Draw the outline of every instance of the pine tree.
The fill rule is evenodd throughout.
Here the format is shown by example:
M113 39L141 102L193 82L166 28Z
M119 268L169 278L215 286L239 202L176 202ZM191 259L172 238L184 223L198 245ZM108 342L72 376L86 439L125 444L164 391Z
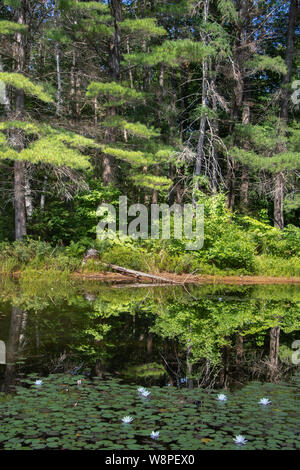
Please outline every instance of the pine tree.
M1 36L14 34L14 40L11 44L11 53L13 61L12 71L0 71L0 79L5 86L6 105L5 103L6 119L0 124L0 128L3 133L0 142L1 158L14 160L14 199L15 221L15 239L22 238L26 233L25 186L25 162L45 162L60 166L67 165L76 168L85 168L89 165L88 158L79 151L95 145L93 141L61 129L55 129L48 125L40 125L29 119L28 103L32 104L37 100L50 106L53 102L53 98L42 84L36 83L28 76L30 69L30 49L33 30L39 23L39 19L35 17L34 11L35 3L30 1L20 2L16 1L12 2L5 2L14 21L0 20L0 32Z

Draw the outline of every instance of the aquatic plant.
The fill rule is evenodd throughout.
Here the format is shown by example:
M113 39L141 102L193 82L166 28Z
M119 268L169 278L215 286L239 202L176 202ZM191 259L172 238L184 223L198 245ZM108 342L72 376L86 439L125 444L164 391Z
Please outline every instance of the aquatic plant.
M243 445L247 443L248 442L245 438L245 437L241 435L237 435L234 440L235 443L241 445Z
M261 398L259 402L259 404L266 405L270 404L272 402L267 398Z
M122 418L122 422L126 424L132 423L131 422L135 419L130 416L126 416Z
M83 376L77 376L78 380L82 380L82 386L78 387L77 382L71 374L53 374L43 378L43 387L30 387L38 378L31 374L16 387L16 394L5 400L0 399L0 450L53 449L70 450L74 449L95 450L137 450L141 449L168 451L177 450L233 450L237 448L235 440L240 435L247 438L247 450L285 450L300 449L299 434L300 409L299 400L300 374L295 375L292 382L278 384L253 382L231 393L225 406L216 406L216 396L207 390L156 386L151 386L151 400L142 402L137 395L137 385L129 385L111 377L107 381L96 377L91 380ZM260 398L268 396L274 406L264 407L264 413L257 404ZM151 437L152 431L159 432L159 440ZM129 418L134 425L123 423L124 418ZM237 436L231 434L235 429Z
M224 394L218 394L217 399L220 401L227 401L227 396Z

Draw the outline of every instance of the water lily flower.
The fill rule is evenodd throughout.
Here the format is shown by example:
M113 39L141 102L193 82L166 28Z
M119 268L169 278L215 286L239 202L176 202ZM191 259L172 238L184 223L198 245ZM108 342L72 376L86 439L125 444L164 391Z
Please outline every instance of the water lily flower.
M131 423L134 419L134 418L130 416L126 416L122 418L122 422L126 424L127 424Z
M240 444L242 445L246 444L247 441L244 436L240 435L238 435L234 438L236 439L233 439L236 444Z
M147 390L143 387L139 387L138 390L139 393L142 393Z
M225 401L227 400L227 396L224 394L218 394L217 399L220 401Z
M154 439L158 439L159 437L160 432L158 431L152 431L152 433L150 435L151 438Z
M35 383L36 386L42 386L43 382L42 380L36 380Z
M266 405L270 404L271 402L269 399L264 397L265 398L260 399L259 404Z
M80 380L79 381L78 379L77 384L79 387L82 383L82 381Z
M151 392L147 390L143 390L145 391L141 392L141 395L144 397L148 397L151 393Z

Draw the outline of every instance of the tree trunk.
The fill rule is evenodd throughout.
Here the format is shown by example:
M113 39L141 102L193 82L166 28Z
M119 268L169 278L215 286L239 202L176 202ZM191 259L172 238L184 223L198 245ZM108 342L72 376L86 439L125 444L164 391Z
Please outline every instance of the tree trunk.
M295 45L294 47L295 39L297 8L298 0L290 0L289 17L288 23L287 46L285 63L287 68L287 72L283 80L282 86L281 109L281 118L284 122L284 124L287 124L288 118L288 114L290 93L289 86L292 76L293 62L295 50Z
M272 381L276 377L276 373L278 368L279 350L280 338L280 326L276 326L276 327L271 328L270 333L270 378Z
M2 95L0 104L3 104L7 118L9 118L11 112L11 108L9 99L7 91L7 89L4 83L3 82L3 87L1 90ZM1 55L0 56L0 73L4 72Z
M285 62L287 68L287 72L283 79L282 90L280 116L282 122L283 132L286 133L286 129L288 122L288 114L290 93L289 88L289 84L291 80L295 47L294 48L295 38L297 7L298 0L291 0L290 2L288 26L286 58ZM275 174L274 203L274 226L280 229L284 229L284 174L282 172ZM286 150L286 144L277 149L281 152Z
M23 311L16 307L12 308L10 324L9 335L6 347L6 367L4 380L4 384L3 388L5 393L10 393L12 384L14 380L15 374L16 362L18 358L19 340L20 330L22 319Z
M284 200L284 183L283 174L281 173L277 173L275 177L274 201L274 226L280 229L284 229L284 204L283 206Z
M240 199L241 209L246 212L248 205L248 200L249 178L249 172L247 167L243 165L242 170L242 178L240 192ZM244 92L243 108L242 117L242 122L245 126L250 124L250 112L249 93L246 89ZM245 150L249 150L249 145L247 141L245 141L243 146Z
M14 199L15 221L15 238L19 239L26 235L26 225L25 202L25 166L23 161L14 161ZM13 52L16 66L14 71L22 74L25 70L25 49L22 35L17 32L15 39L16 39ZM24 106L24 91L20 89L15 91L15 109L13 118L16 120L22 120L24 117L25 104ZM10 138L14 148L19 152L24 148L24 137L21 130L16 129L11 132ZM24 24L24 14L22 8L16 11L17 22L20 24Z
M235 343L236 347L236 365L237 379L240 379L240 376L242 371L244 347L243 346L243 337L241 334L237 333L236 335L236 339Z
M56 67L57 83L56 104L56 115L58 118L61 114L62 98L62 83L61 78L60 57L60 52L59 43L55 41L55 55ZM59 11L56 8L56 3L58 2L55 2L55 10L54 14L55 18L55 28L58 28Z
M119 24L122 20L122 0L111 0L109 1L111 13L114 19L114 32L111 39L110 48L110 65L112 76L114 81L118 81L120 76L120 67L121 57L120 53L121 43L121 33L120 29Z
M44 179L40 200L40 210L43 211L44 211L45 207L45 199L46 195L47 179L48 179L46 175L45 174Z
M61 114L62 97L61 99L62 88L61 73L60 66L60 54L59 45L56 41L55 46L55 56L56 62L57 82L56 105L56 115L58 116L62 115Z
M24 188L25 196L24 194L25 200L25 204L27 219L30 219L32 215L34 209L33 206L33 202L31 186L30 181L30 170L31 164L26 164L25 167L25 174L24 172L25 184Z
M118 82L120 78L121 48L121 33L119 24L122 20L122 0L110 0L109 3L112 16L114 19L114 32L111 38L110 45L110 58L109 56L111 73L113 81ZM115 158L109 155L104 155L102 161L102 180L104 185L107 185L113 182L115 178ZM111 142L115 140L114 129L110 129L106 136L106 141ZM115 115L116 113L115 107L107 111L107 115Z
M207 107L208 91L207 87L208 73L208 64L206 59L204 59L202 67L202 111L201 109L202 114L200 122L199 136L198 140L195 170L195 175L196 179L195 184L195 190L199 190L199 177L201 174L203 160L204 154L204 145L206 125L207 117L205 109ZM209 11L209 0L204 0L203 10L204 12L203 22L204 26L207 23ZM204 33L202 39L205 45L207 42L206 33ZM193 202L195 205L195 199L193 196Z

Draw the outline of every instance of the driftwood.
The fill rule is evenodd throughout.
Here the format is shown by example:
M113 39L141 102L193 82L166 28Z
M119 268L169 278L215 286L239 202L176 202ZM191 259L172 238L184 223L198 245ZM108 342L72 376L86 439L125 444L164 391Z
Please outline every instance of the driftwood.
M110 287L117 289L128 288L140 288L159 287L164 287L169 286L169 283L163 282L165 283L129 283L115 284Z
M169 284L180 284L182 283L169 279L167 279L163 277L155 275L129 269L115 265L111 264L101 263L104 265L109 268L110 268L114 271L137 278L148 278L154 281L157 281Z

